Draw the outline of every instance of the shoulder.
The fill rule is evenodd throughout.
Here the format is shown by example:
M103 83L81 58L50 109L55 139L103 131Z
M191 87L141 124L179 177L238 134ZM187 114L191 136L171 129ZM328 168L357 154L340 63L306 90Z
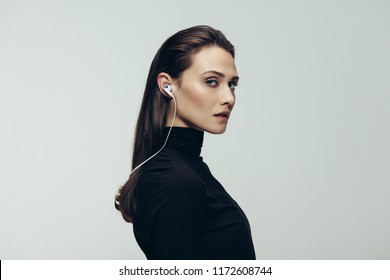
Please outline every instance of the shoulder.
M203 182L187 161L175 154L163 151L148 162L141 171L141 175L139 187L143 193L147 193L153 196L183 196L190 197L195 194L199 195L203 190Z

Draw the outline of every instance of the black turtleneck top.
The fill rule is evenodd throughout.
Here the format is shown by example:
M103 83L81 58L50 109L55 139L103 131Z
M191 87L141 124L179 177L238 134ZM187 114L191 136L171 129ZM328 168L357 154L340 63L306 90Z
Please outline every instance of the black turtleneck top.
M165 148L157 155L142 166L141 172L136 191L136 211L133 223L133 229L136 240L148 259L255 259L255 253L248 221L242 210L221 185L213 176L200 154L203 141L204 132L191 128L173 127ZM165 141L169 128L165 128L162 139Z

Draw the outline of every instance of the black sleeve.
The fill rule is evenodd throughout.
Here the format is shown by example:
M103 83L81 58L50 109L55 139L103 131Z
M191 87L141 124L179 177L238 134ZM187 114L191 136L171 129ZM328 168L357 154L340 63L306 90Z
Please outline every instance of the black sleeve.
M165 182L164 188L166 191L164 201L158 209L154 216L156 259L200 259L201 246L202 218L203 214L202 209L202 188L200 183L186 178L186 180L179 180L183 182Z

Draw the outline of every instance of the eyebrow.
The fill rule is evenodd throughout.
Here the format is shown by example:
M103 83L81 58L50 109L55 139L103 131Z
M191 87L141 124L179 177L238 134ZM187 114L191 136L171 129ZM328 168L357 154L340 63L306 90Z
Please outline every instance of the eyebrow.
M226 77L224 76L226 75L222 73L214 70L209 70L211 71L207 71L203 73L202 74L202 75L207 74L214 74L222 78ZM239 80L239 77L237 76L235 76L231 79L234 80Z

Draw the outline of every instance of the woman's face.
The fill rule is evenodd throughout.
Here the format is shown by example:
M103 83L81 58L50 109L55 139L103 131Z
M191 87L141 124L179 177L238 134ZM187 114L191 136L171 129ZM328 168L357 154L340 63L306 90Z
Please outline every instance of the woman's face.
M177 83L173 83L173 93L176 99L177 105L177 111L174 126L189 127L215 134L223 133L226 129L227 123L235 103L235 88L238 82L238 76L234 60L230 53L219 47L214 46L203 48L193 56L191 67L184 71L182 74L180 86L178 88ZM172 117L174 109L172 100L167 126L171 126Z

